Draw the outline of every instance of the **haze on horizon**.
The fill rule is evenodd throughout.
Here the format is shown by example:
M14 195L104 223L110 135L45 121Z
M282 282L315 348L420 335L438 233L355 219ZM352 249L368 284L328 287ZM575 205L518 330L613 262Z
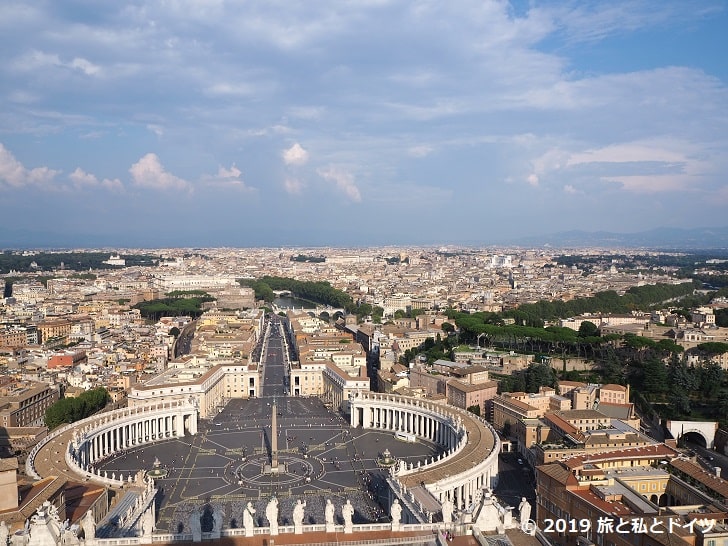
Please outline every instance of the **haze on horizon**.
M236 2L220 0L131 1L123 3L70 0L31 3L6 0L0 12L0 246L227 246L437 244L493 240L569 230L633 232L659 227L724 226L728 202L728 66L722 56L728 48L728 4L719 0L526 1L464 0L452 3L389 0Z

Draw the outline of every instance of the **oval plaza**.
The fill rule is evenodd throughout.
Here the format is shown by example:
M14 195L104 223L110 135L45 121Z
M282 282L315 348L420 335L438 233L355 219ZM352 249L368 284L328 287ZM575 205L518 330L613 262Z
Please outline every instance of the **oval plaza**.
M254 358L246 362L209 358L186 370L188 381L163 382L156 378L132 391L128 406L57 429L32 451L26 465L29 475L39 478L53 475L99 483L113 490L115 499L107 513L96 514L96 539L138 537L138 543L149 542L152 535L164 534L167 541L196 539L200 520L206 537L287 533L334 532L350 533L382 527L397 533L415 525L438 529L453 522L453 513L467 509L483 490L492 490L497 482L499 439L489 424L473 414L420 399L370 392L364 385L361 372L349 373L356 357L319 360L306 357L305 339L296 335L297 321L259 315L249 317L248 325ZM382 514L357 501L362 490L367 491L365 500L379 504ZM196 515L201 508L210 511L210 525ZM304 523L289 514L308 513ZM294 381L301 387L293 395ZM319 343L317 355L325 353Z

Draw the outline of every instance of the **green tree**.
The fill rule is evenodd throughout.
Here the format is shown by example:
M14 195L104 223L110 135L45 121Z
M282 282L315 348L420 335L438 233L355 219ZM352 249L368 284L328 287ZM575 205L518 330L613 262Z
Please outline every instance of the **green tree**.
M708 398L714 398L720 390L724 379L724 371L718 363L714 362L708 362L699 367L699 374L700 392Z
M100 387L85 392L75 398L62 398L47 409L45 416L45 423L48 428L52 429L64 423L71 423L87 417L102 409L109 402L109 395L105 388Z
M670 407L674 413L678 416L689 416L692 410L690 400L688 396L684 393L679 393L672 397L670 403Z
M718 418L724 426L728 421L728 392L724 391L721 391L717 399L717 410Z
M363 317L372 315L373 311L373 306L368 303L360 303L356 309L357 321L361 321Z
M175 339L179 337L180 333L181 333L179 328L177 327L172 327L169 331L169 335L175 338Z
M479 405L468 406L467 411L468 411L478 416L481 416L481 409Z
M590 337L599 337L599 329L596 324L590 321L582 321L579 328L578 333L579 337L585 338Z
M644 372L643 379L643 388L646 393L657 394L665 392L668 390L668 372L664 363L658 358L651 358L644 362L643 367Z
M531 363L525 371L526 392L534 393L539 391L539 387L544 386L554 387L557 380L555 372L548 364L542 363Z

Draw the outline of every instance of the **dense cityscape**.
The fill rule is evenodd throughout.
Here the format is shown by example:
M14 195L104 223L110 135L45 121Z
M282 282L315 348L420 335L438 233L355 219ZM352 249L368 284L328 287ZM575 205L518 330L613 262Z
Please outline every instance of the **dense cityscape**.
M381 544L478 543L492 539L519 544L529 539L544 544L683 544L713 546L728 535L726 504L728 452L728 258L723 251L687 252L590 249L586 250L449 247L57 250L6 250L0 257L4 285L0 337L3 497L0 530L25 541L51 536L119 545L118 540L194 541L232 537L244 544L299 543L304 532L308 542L374 540Z
M0 0L0 546L728 546L728 62L728 0L150 0Z

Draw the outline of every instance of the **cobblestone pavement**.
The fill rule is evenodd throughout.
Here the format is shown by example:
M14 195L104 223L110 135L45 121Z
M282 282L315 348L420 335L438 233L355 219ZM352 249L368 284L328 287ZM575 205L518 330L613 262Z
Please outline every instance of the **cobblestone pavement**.
M158 527L159 531L178 532L186 529L189 514L195 505L203 509L203 527L211 522L211 511L217 506L225 511L225 528L242 526L242 510L250 500L257 509L257 525L268 525L264 507L274 494L280 500L279 523L284 525L290 520L293 503L299 498L307 500L306 523L323 523L323 508L328 497L336 506L339 520L341 506L348 497L355 508L354 523L374 522L385 517L386 495L385 472L377 464L378 456L387 448L395 457L417 462L438 453L436 445L421 442L409 443L396 440L392 433L372 430L351 429L342 417L329 411L318 398L275 397L277 407L279 463L279 474L266 474L263 468L270 463L271 412L274 398L265 397L251 400L233 399L213 420L201 420L199 434L164 441L129 450L97 465L103 471L126 474L140 470L152 470L156 460L167 476L155 481L160 493L158 501Z

